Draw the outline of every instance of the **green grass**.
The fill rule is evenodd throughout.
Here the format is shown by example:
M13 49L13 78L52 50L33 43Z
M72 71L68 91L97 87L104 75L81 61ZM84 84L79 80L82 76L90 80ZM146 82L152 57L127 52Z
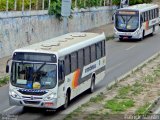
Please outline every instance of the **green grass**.
M126 97L131 90L132 87L129 85L124 87L123 87L118 90L118 97L122 98L126 98Z
M118 87L118 82L116 82L116 83L108 87L108 85L106 89L108 90L112 90L114 88Z
M158 69L154 70L154 73L153 73L156 77L160 77L160 69Z
M9 81L9 77L7 75L6 77L0 78L0 86L2 86L8 83Z
M137 83L133 84L131 91L132 91L132 95L136 95L141 93L143 90L143 85L141 83L135 82Z
M149 109L150 103L146 103L146 104L138 108L135 113L138 115L147 115L149 112L148 107Z
M115 38L114 35L111 35L106 37L106 41L111 40Z
M148 75L144 77L144 81L149 83L153 83L155 80L156 79L154 75Z
M63 120L70 120L77 117L77 115L78 117L81 112L82 107L78 107L78 108L66 116Z
M101 118L103 116L98 115L100 114L94 113L89 114L87 117L86 117L83 119L88 120L96 120Z
M104 96L104 95L105 94L101 93L99 94L95 97L93 97L90 99L90 103L91 102L97 103L103 100Z
M102 114L98 114L97 111L95 112L90 114L83 118L85 120L105 120L109 117L109 113L107 112Z
M124 111L129 108L134 106L134 101L131 99L117 100L119 99L114 99L107 101L105 105L105 108L112 110L112 112L120 112Z

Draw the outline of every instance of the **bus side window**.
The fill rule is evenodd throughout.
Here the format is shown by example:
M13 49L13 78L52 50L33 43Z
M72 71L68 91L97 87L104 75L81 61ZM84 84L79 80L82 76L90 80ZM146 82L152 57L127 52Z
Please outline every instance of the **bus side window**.
M152 18L152 10L149 11L150 15L150 21Z
M73 72L78 68L77 59L77 52L75 52L71 54L71 72Z
M84 50L84 55L85 53L84 57L85 65L88 65L90 62L90 47L86 47Z
M154 8L152 11L152 19L156 18L154 16Z
M66 55L68 56L65 56L65 75L67 75L71 73L71 66L70 55Z
M159 15L159 9L157 7L157 9L156 12L157 10L156 17L160 16Z
M58 65L58 76L59 80L58 78L59 84L59 85L64 82L64 75L65 77L64 72L64 61L63 60L59 60Z
M97 55L97 59L98 59L102 57L102 46L101 42L100 42L96 44L96 49L97 53L96 57Z
M83 68L84 64L84 56L83 49L82 49L78 51L78 68Z
M141 28L144 21L144 18L142 13L140 21L140 26Z
M145 20L148 21L148 12L146 10L145 15Z
M150 20L149 11L147 11L147 20L149 21Z
M91 44L91 62L94 62L96 59L96 48L94 43L92 46Z
M102 41L102 55L104 58L105 55L105 51L106 53L105 48L105 41L106 40Z
M154 9L154 18L156 18L156 9Z

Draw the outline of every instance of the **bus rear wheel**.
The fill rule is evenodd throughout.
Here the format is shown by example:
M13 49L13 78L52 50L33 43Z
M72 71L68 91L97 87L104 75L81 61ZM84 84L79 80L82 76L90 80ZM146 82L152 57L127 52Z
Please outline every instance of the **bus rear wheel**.
M91 80L91 83L89 91L91 93L93 93L95 89L95 77L93 76Z
M142 37L140 39L141 42L144 38L145 34L145 33L143 30Z

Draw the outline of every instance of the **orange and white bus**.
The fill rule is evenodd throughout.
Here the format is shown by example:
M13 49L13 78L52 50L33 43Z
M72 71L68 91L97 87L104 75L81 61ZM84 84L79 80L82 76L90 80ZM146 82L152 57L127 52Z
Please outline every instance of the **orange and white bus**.
M22 48L15 50L12 57L12 61L10 78L9 91L9 97L10 105L15 105L28 107L36 107L57 109L58 107L62 106L65 108L67 108L69 101L76 97L76 96L89 89L91 93L94 91L95 85L103 79L105 75L106 59L106 53L105 49L106 39L104 34L88 33L68 33L68 34L51 39L38 43ZM6 72L10 71L9 70L9 65L6 66Z
M152 34L158 30L159 28L159 9L158 5L154 4L140 4L136 5L123 8L117 10L115 14L114 24L115 36L119 38L119 40L128 39L142 39L147 35Z

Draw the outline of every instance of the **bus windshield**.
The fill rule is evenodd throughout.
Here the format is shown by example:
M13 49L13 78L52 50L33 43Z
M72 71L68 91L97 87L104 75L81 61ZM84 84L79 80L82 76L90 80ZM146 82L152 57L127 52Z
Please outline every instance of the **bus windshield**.
M44 62L42 63L35 63L19 62L13 61L12 65L11 74L11 84L14 86L29 89L50 89L55 87L57 83L57 66L54 64L48 64Z
M139 24L139 19L138 15L116 15L116 26L115 26L118 31L123 32L133 32L138 28Z

